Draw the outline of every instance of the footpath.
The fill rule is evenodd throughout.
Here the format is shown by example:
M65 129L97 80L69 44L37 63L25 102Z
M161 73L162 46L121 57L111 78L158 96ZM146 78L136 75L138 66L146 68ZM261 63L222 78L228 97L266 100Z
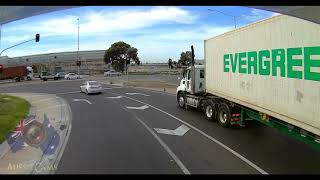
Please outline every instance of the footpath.
M7 93L7 94L23 98L30 102L31 106L28 116L24 119L22 119L13 131L7 135L6 140L0 144L0 174L53 174L57 169L58 164L68 140L71 129L72 114L71 109L65 100L55 95L34 93Z

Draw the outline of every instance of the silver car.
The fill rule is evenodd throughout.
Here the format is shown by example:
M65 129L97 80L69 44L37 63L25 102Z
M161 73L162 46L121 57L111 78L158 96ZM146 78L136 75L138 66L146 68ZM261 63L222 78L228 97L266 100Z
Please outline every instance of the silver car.
M113 71L115 70L109 70L111 71L104 72L104 76L121 76L121 73L119 72Z
M80 87L80 91L86 93L86 94L97 93L102 93L102 86L99 82L95 81L86 81L82 83Z

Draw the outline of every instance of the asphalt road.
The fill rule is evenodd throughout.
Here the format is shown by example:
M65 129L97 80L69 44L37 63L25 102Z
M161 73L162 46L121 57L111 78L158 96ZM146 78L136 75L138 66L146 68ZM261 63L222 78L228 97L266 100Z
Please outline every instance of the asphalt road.
M72 130L66 147L60 161L57 173L101 173L108 174L112 173L121 174L129 173L184 174L257 174L265 173L272 174L320 174L320 152L312 149L306 145L281 134L276 131L257 122L251 122L244 128L233 128L227 129L220 127L217 123L207 121L201 111L196 109L184 110L179 108L176 104L175 96L166 93L130 88L122 88L106 85L103 93L96 95L86 95L79 92L79 85L81 81L47 82L12 86L0 85L0 92L28 92L56 94L66 100L70 105L73 113ZM183 125L185 132L182 136L158 133L154 128L174 130ZM82 101L74 102L74 99L87 99L92 104ZM143 109L130 109L130 107L140 107Z

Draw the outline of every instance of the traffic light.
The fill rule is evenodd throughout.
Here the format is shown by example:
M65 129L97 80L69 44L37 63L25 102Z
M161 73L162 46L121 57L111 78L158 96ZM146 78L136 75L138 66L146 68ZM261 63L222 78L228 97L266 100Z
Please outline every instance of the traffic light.
M40 38L40 34L36 34L36 39L35 37L36 42L39 42Z
M81 66L81 61L77 61L76 65L79 66Z
M0 75L3 71L3 65L0 64Z

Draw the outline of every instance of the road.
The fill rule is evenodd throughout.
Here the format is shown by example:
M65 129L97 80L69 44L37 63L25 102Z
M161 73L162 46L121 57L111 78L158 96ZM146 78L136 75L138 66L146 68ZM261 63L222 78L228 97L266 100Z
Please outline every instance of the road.
M67 144L61 159L56 173L60 174L71 173L86 173L121 174L130 173L149 174L153 173L160 174L259 174L263 173L274 174L319 174L320 169L318 164L320 160L320 152L314 150L304 144L279 133L272 129L257 122L252 122L244 128L235 127L228 129L222 128L215 122L208 122L201 111L196 109L184 110L179 108L176 103L175 96L170 94L159 92L129 88L123 88L104 84L104 93L96 95L86 95L79 92L79 85L81 81L48 82L10 86L0 85L0 92L27 92L55 94L65 99L70 105L73 113L72 130ZM169 134L158 133L157 128L162 129ZM181 131L175 130L180 127Z

